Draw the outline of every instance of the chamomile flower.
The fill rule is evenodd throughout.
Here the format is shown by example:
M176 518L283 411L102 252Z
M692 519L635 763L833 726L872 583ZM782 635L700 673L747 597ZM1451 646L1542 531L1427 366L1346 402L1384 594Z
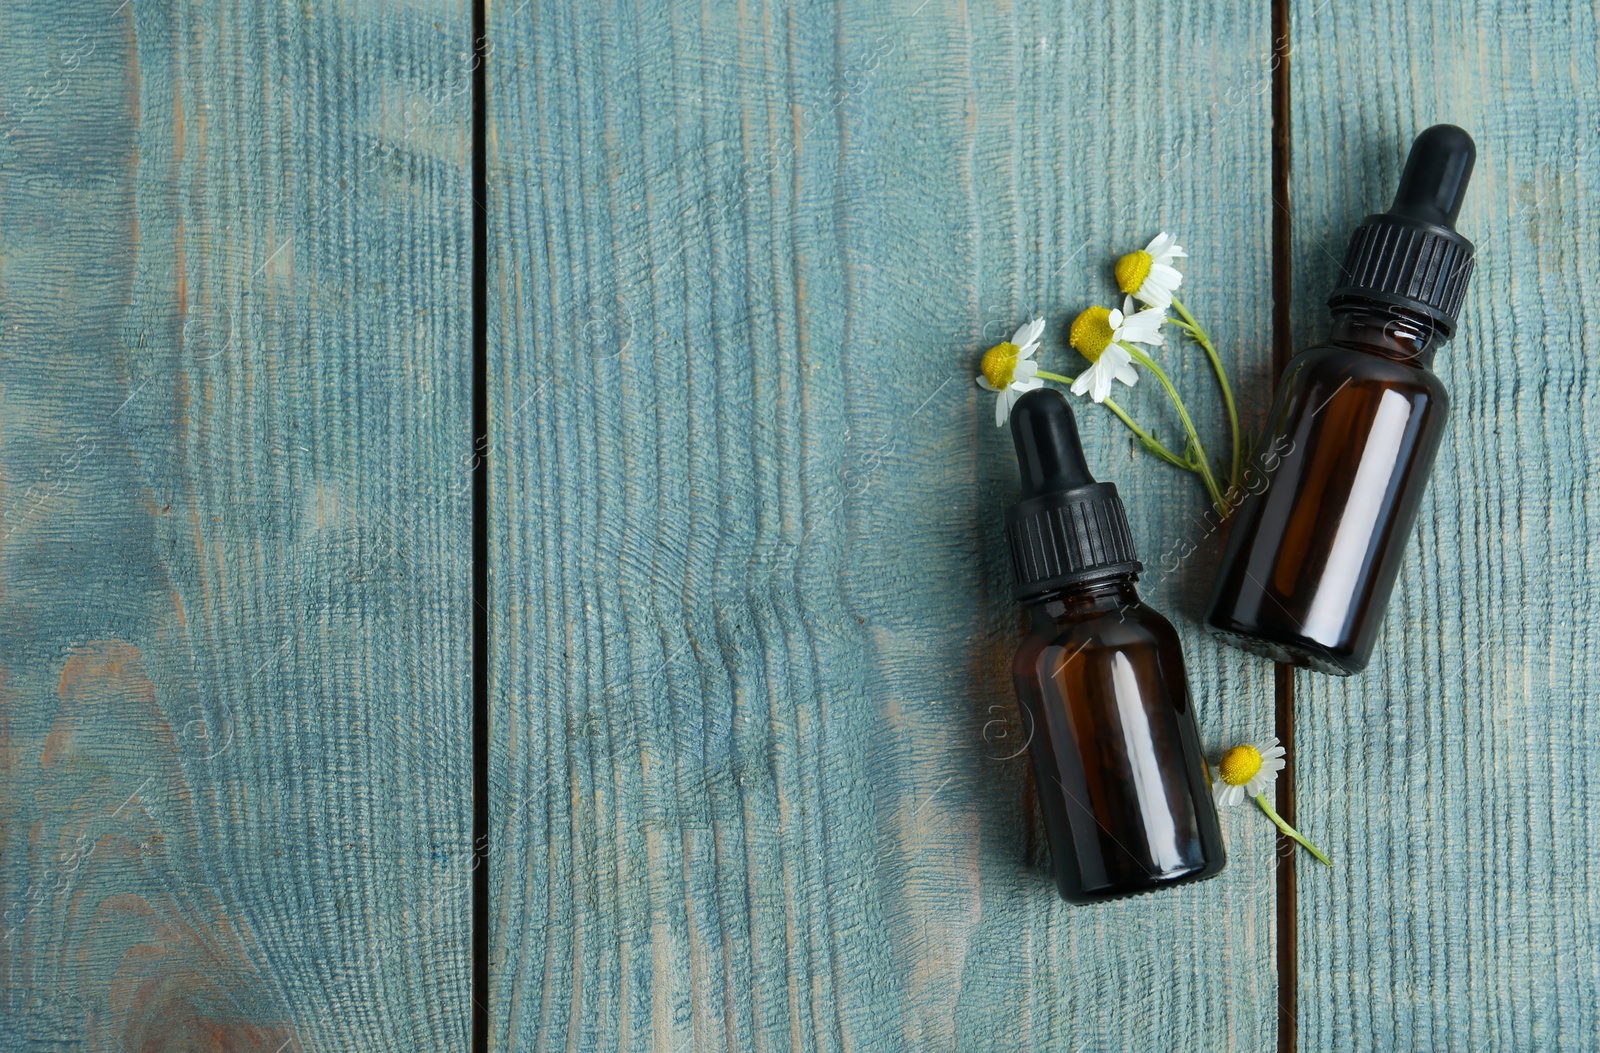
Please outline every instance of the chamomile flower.
M1115 278L1125 296L1120 310L1094 305L1077 316L1069 330L1070 344L1089 364L1076 378L1043 370L1032 360L1043 326L1043 319L1035 319L984 355L977 384L996 395L995 424L1004 425L1019 397L1050 382L1068 387L1074 395L1089 395L1130 429L1142 449L1169 464L1200 476L1217 514L1227 518L1234 506L1229 495L1242 491L1240 433L1236 408L1218 353L1200 323L1174 294L1184 279L1173 263L1188 254L1164 231L1142 249L1124 256L1114 264ZM1229 421L1233 450L1224 484L1218 482L1212 462L1176 385L1150 349L1166 347L1164 328L1169 307L1174 313L1173 325L1181 332L1175 344L1187 337L1202 347L1217 375ZM1171 401L1184 433L1184 443L1175 451L1143 427L1110 396L1116 382L1132 387L1147 370Z
M1149 309L1130 314L1096 305L1086 309L1075 319L1069 331L1069 344L1091 363L1090 368L1079 375L1071 388L1072 394L1081 395L1087 392L1097 404L1109 397L1113 378L1132 387L1138 380L1131 353L1121 344L1125 341L1158 346L1165 340L1159 330L1165 319L1164 311Z
M1258 742L1234 746L1223 755L1217 769L1217 780L1212 788L1215 801L1220 806L1237 805L1250 796L1282 833L1300 844L1326 865L1332 866L1329 857L1280 816L1268 801L1265 794L1285 766L1285 751L1275 736Z
M1115 264L1114 275L1119 289L1153 308L1164 311L1171 306L1174 294L1181 284L1183 275L1172 264L1176 258L1186 258L1187 254L1171 235L1163 231L1143 249L1123 256Z
M1000 427L1006 423L1011 409L1022 394L1043 387L1043 381L1037 377L1038 364L1032 359L1045 326L1044 318L1039 317L1021 326L1010 339L990 348L983 357L976 383L985 390L996 393L995 424Z
M1275 782L1277 775L1287 764L1283 759L1286 752L1274 735L1262 742L1237 745L1224 754L1218 767L1218 779L1213 788L1216 803L1220 806L1232 806L1242 803L1247 796L1253 798L1265 792Z

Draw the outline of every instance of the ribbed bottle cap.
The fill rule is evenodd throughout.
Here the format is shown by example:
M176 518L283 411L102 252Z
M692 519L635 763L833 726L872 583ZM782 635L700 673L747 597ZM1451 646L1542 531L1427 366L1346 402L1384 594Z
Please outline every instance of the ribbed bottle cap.
M1413 143L1393 205L1387 213L1368 216L1352 235L1342 266L1340 284L1328 298L1330 308L1355 300L1365 300L1406 308L1431 319L1446 339L1452 336L1475 263L1474 244L1453 229L1475 162L1475 147L1468 133L1454 125L1436 125L1420 133Z
M1008 511L1006 519L1017 598L1023 601L1051 590L1111 576L1141 571L1123 504L1113 484L1096 482L1087 467L1071 407L1064 395L1054 389L1040 389L1022 396L1011 411L1011 428L1022 481L1022 500Z

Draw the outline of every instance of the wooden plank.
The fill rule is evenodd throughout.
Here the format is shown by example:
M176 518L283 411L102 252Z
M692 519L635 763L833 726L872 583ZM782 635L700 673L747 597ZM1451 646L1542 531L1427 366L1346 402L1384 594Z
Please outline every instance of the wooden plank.
M1250 405L1264 406L1270 362L1269 10L1241 2L982 8L943 3L586 5L530 0L490 9L490 394L492 405L493 1037L503 1049L1045 1049L1270 1048L1276 1038L1272 832L1259 813L1228 816L1232 866L1220 881L1122 904L1072 909L1057 901L1031 836L1008 660L1018 636L999 524L1016 482L1007 440L972 380L979 354L1035 311L1052 318L1045 359L1069 370L1063 322L1109 288L1110 260L1168 226L1191 248L1191 303L1217 328ZM1121 486L1149 561L1146 596L1182 628L1208 743L1271 731L1272 668L1212 645L1196 624L1215 555L1198 483L1131 451L1120 426L1092 407L1083 414L1094 464ZM1221 434L1210 378L1197 352L1177 369L1212 434ZM1130 400L1146 418L1176 428L1148 384Z
M1300 1040L1302 1049L1594 1049L1600 1042L1600 978L1597 974L1600 783L1591 775L1600 751L1600 691L1592 626L1600 605L1595 568L1600 407L1596 406L1596 316L1588 293L1598 269L1584 242L1600 224L1600 93L1596 92L1598 27L1593 5L1432 2L1353 8L1296 0L1292 38L1295 295L1301 345L1323 332L1322 296L1331 288L1348 231L1364 213L1387 207L1412 134L1439 120L1461 124L1477 138L1477 168L1460 227L1479 247L1478 267L1456 339L1441 350L1434 366L1453 396L1451 421L1374 665L1351 681L1302 674L1296 682L1300 827L1330 849L1336 869L1303 865L1299 884Z
M26 0L0 8L0 759L1 1049L461 1050L468 1030L470 846L470 454L468 9L444 3L339 10L320 6Z

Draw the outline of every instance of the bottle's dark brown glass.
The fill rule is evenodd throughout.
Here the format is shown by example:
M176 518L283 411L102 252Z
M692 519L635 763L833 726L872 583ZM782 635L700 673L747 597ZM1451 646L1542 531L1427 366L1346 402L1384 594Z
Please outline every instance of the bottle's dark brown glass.
M1178 637L1170 623L1138 599L1132 574L1041 596L1029 609L1031 627L1016 655L1013 677L1031 735L1029 748L1060 896L1071 902L1094 902L1200 880L1221 872L1226 855L1200 744Z
M1008 511L1007 525L1018 599L1029 613L1029 629L1015 657L1014 672L1059 893L1070 902L1088 902L1115 898L1211 877L1225 866L1225 853L1199 740L1180 644L1173 626L1139 599L1135 584L1140 570L1124 508L1113 483L1096 482L1087 468L1070 405L1060 391L1038 390L1023 396L1012 411L1011 425L1022 482L1022 499Z
M1358 673L1370 660L1445 426L1449 398L1430 365L1437 346L1452 337L1474 263L1473 244L1453 229L1474 164L1475 148L1466 131L1439 124L1416 136L1391 210L1367 217L1350 240L1339 285L1328 300L1335 320L1329 340L1296 356L1286 368L1241 504L1236 510L1206 619L1209 629L1232 644L1284 661L1339 675Z
M1305 350L1288 364L1269 421L1268 440L1257 457L1262 486L1237 511L1206 623L1213 631L1234 644L1278 660L1344 676L1362 670L1370 659L1445 425L1449 398L1440 380L1428 368L1435 331L1428 321L1397 308L1351 307L1337 314L1329 344Z

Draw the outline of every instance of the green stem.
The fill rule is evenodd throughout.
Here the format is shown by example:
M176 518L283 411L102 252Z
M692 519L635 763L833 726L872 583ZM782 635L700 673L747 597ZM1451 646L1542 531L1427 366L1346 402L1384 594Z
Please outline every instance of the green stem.
M1130 354L1135 361L1151 371L1166 390L1178 413L1195 453L1193 468L1202 478L1218 514L1226 517L1229 506L1212 473L1207 454L1181 398L1171 380L1156 362L1136 346L1127 342L1119 342Z
M1320 850L1312 844L1302 835L1279 816L1266 799L1265 793L1257 794L1255 799L1260 807L1285 835L1291 838L1308 850L1323 863L1331 867L1331 860Z
M1232 457L1230 467L1230 493L1237 493L1241 486L1242 455L1238 417L1235 401L1218 353L1204 330L1175 295L1172 299L1172 305L1183 321L1179 324L1202 346L1209 357L1218 381L1229 417L1232 443Z
M1136 424L1131 418L1109 395L1102 403L1137 436L1145 449L1165 461L1181 469L1190 470L1192 466L1170 450L1153 436Z
M1192 470L1192 465L1171 451L1138 424L1111 398L1107 397L1103 404L1137 436L1144 448L1161 459L1181 469ZM1069 386L1074 383L1074 379L1050 372L1039 370L1035 375L1043 379L1057 382Z

